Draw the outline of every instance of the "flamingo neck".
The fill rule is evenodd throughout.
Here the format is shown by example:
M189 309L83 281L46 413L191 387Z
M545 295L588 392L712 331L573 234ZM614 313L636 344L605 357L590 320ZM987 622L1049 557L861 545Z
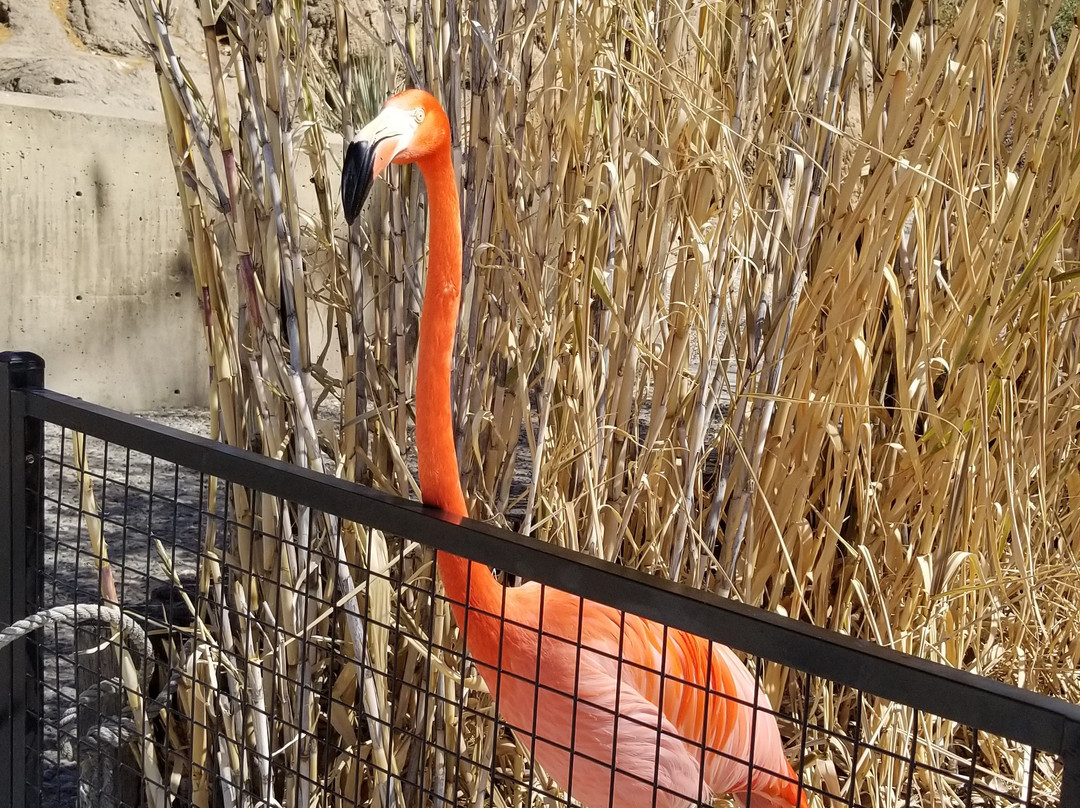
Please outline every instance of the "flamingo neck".
M426 184L429 207L429 257L427 278L420 323L417 368L415 425L421 495L423 502L460 516L469 516L461 484L454 437L450 384L454 343L459 313L462 276L462 240L459 197L448 146L418 164ZM496 614L501 607L501 588L484 565L441 551L438 555L438 567L447 593L456 605L452 606L459 626L464 626L464 604Z

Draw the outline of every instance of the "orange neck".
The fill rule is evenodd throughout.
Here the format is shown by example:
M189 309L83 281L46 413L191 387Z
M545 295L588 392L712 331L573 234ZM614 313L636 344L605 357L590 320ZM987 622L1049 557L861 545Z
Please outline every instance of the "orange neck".
M429 252L428 271L420 324L417 364L416 415L415 422L421 496L424 503L461 516L469 516L461 485L454 438L450 384L453 350L459 310L462 275L462 240L459 197L448 145L418 164L424 178L429 201ZM492 613L501 613L502 589L484 565L440 551L438 565L445 589L452 601ZM464 625L464 610L460 604L453 608L459 627Z

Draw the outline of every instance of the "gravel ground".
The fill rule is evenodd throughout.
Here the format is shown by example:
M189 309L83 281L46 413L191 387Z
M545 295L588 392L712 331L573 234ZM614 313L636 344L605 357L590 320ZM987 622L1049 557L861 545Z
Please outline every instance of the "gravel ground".
M197 539L204 519L205 488L198 474L91 438L87 443L88 465L95 477L94 496L103 518L102 529L108 547L120 601L132 612L151 613L169 604L172 591L166 566L159 558L152 540L158 538L170 553L169 564L182 580L195 576ZM44 545L43 605L47 607L73 603L98 603L98 584L90 549L90 528L79 485L70 434L50 424L47 428L44 465L46 481ZM75 710L76 698L75 632L71 626L63 625L42 632L44 643L44 717L41 741L42 775L42 808L72 808L78 804L79 759L93 744L85 731L95 709L84 709L80 717ZM208 418L205 409L146 413L143 417L189 432L208 434ZM80 660L83 678L95 676L84 655Z

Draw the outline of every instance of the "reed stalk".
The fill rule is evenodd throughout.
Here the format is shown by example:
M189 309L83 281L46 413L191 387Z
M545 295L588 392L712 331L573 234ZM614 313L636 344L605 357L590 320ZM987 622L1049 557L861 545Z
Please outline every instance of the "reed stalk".
M329 46L315 47L306 3L200 2L210 83L201 87L179 61L159 0L132 0L158 70L205 329L212 423L221 440L388 491L417 494L410 430L417 318L425 269L426 206L418 171L394 168L376 189L361 228L345 229L337 196L342 145L389 91L419 82L441 97L453 123L463 204L464 292L453 391L464 485L476 515L555 542L964 669L1074 700L1080 697L1073 618L1080 547L1078 416L1077 206L1080 202L1077 22L1059 3L814 0L810 3L431 0L387 7L361 26L352 0L334 0ZM462 707L491 709L462 656L451 616L434 594L429 551L230 486L237 524L228 553L199 580L219 644L193 644L186 690L196 760L249 784L228 794L230 805L401 804L403 780L425 784L430 803L484 800L495 768L531 777L516 746ZM765 666L765 690L792 710L808 695L812 722L846 732L856 712L868 739L948 771L973 740L963 728ZM905 768L822 736L811 739L808 780L864 805L896 805L908 788ZM1053 790L1061 772L997 739L978 738L979 762L1003 789ZM264 724L228 711L255 692L286 724ZM929 776L915 787L951 800L948 782ZM520 805L523 795L496 784L495 803Z

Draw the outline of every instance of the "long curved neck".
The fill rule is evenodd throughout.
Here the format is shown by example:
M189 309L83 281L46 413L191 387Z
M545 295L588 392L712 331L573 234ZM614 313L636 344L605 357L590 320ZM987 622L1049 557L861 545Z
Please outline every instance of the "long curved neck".
M469 516L461 485L454 438L450 385L453 349L459 311L462 276L462 240L459 198L448 145L418 164L425 180L429 205L429 252L428 271L420 324L417 364L416 412L415 425L422 502L461 516ZM439 553L439 569L446 591L452 600L491 612L501 609L501 588L485 566L447 553ZM461 606L453 609L460 626L464 617Z
M441 151L419 164L425 180L429 203L429 253L428 272L421 316L417 364L416 415L416 437L422 498L425 503L462 516L469 515L461 487L454 440L450 386L454 341L459 313L462 258L459 197L447 148L445 156Z

